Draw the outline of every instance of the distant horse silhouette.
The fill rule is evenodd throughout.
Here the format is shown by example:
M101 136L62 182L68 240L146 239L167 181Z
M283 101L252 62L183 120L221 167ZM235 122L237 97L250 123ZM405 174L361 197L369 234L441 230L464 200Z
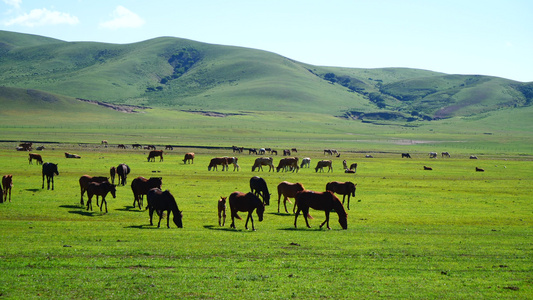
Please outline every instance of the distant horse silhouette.
M83 195L87 190L89 183L93 182L100 183L107 181L108 181L108 177L96 176L93 177L88 175L84 175L80 177L79 182L81 194L80 205L84 205ZM98 197L97 199L97 207L98 205Z
M484 172L485 170L481 168L477 167L475 169L476 172Z
M114 184L115 177L116 173L116 169L117 171L116 166L115 168L114 166L110 168L110 173L111 183Z
M163 161L163 150L153 150L149 152L148 158L148 162L153 161L155 162L155 158L158 157L160 157L160 161Z
M321 229L325 223L327 228L331 229L329 225L329 215L332 209L339 215L339 223L343 229L347 229L347 214L340 200L330 191L322 192L304 191L298 193L296 196L296 203L297 209L295 215L295 219L294 226L297 227L297 220L300 212L302 212L308 228L310 228L308 221L309 208L312 208L316 210L321 210L325 211L326 220L320 225Z
M280 182L277 187L278 195L278 214L280 211L280 201L282 194L284 198L283 203L285 208L285 212L288 213L287 207L286 206L286 202L289 201L292 205L292 202L288 199L291 198L295 198L297 193L304 190L304 186L300 183L292 183L286 181ZM293 208L293 213L295 210L295 208Z
M195 153L191 152L190 153L186 153L183 160L184 164L188 162L193 164L194 162Z
M434 170L432 168L427 166L423 166L424 170Z
M119 185L120 185L124 186L126 183L128 173L129 174L131 170L129 166L125 164L119 164L116 169L116 171L118 175L119 181Z
M50 181L52 184L52 190L54 190L54 175L59 175L57 164L47 162L43 164L42 169L42 189L44 189L44 181L46 176L48 190L50 190Z
M162 183L162 177L152 177L148 179L142 177L138 177L132 180L131 187L134 197L133 207L135 207L137 202L139 209L142 209L143 203L143 196L147 194L149 190L154 189L152 188L157 188L161 189Z
M0 190L1 191L0 195L0 202L7 202L8 200L8 194L9 196L9 202L11 202L11 194L13 183L11 174L7 175L4 175L2 178L2 182L3 192L2 189L1 187Z
M39 154L33 153L29 153L29 164L32 164L32 160L36 160L37 162L37 164L41 164L41 165L43 164L43 160L41 155Z
M336 193L343 196L342 204L344 205L345 201L345 197L348 196L347 207L348 211L349 210L350 196L355 197L356 187L358 185L348 181L346 182L333 181L326 184L326 190L331 192Z
M262 178L257 176L255 176L250 179L250 184L251 192L258 196L260 196L263 200L264 205L269 205L270 195L267 185L266 181Z
M226 201L227 197L222 197L221 195L221 197L218 201L218 220L219 226L223 226L225 225L226 213Z
M152 218L155 210L159 217L158 228L160 228L160 223L163 216L164 211L167 211L167 228L170 228L169 222L170 218L170 211L173 215L173 221L178 228L183 228L182 219L182 211L179 210L178 206L174 197L168 190L163 191L158 188L154 188L147 192L147 199L150 218L150 225L153 225Z
M101 199L100 212L105 203L105 212L108 212L107 206L107 202L105 198L110 191L113 198L116 198L116 187L112 184L107 181L101 183L93 182L89 183L87 189L87 194L88 198L87 203L87 210L92 210L92 197L96 195L97 204L98 206L98 196L101 196Z
M234 219L236 218L242 221L242 219L238 214L239 211L248 212L248 214L245 225L245 228L248 229L247 225L249 220L251 220L252 230L255 230L252 214L255 209L260 223L263 219L263 216L265 209L264 205L258 196L257 196L252 193L242 193L237 191L230 194L229 198L229 202L231 214L232 222L230 226L232 228L236 228Z
M79 159L82 157L76 154L73 154L66 152L64 153L66 158L75 158Z
M443 158L446 157L451 158L451 154L450 156L449 152L442 152L441 155Z
M410 154L408 153L402 153L401 156L403 158L411 158Z

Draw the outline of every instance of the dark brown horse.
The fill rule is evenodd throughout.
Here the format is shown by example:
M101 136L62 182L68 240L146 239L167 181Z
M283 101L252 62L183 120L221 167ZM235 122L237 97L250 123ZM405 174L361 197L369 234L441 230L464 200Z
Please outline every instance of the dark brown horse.
M226 201L227 197L222 197L221 195L221 197L218 201L218 220L219 226L223 226L225 225L226 213Z
M43 160L41 155L39 154L33 153L29 153L29 164L32 164L32 160L36 160L38 165L39 164L41 165L43 164Z
M333 181L328 183L327 182L326 189L328 191L332 191L330 192L336 193L343 196L342 204L344 205L345 201L345 197L348 196L347 207L349 211L350 196L355 197L355 193L357 184L355 184L352 182L345 182Z
M264 205L269 205L270 195L267 185L266 181L262 178L257 176L255 176L250 179L250 186L251 192L258 196L260 196L263 200Z
M116 173L116 166L115 168L114 166L110 168L110 173L111 183L114 184L115 177Z
M87 189L87 194L88 198L87 205L87 210L92 210L92 198L95 194L98 206L98 195L101 199L100 212L105 203L106 213L108 212L107 206L107 202L105 198L110 191L113 198L116 198L116 187L112 184L107 181L101 183L93 182L89 183Z
M208 167L208 171L212 170L210 169L217 170L217 165L222 165L222 171L224 171L228 166L228 161L226 157L215 157L217 158L212 158Z
M4 175L2 178L2 183L3 191L0 187L0 191L2 191L0 194L0 203L3 202L7 202L8 200L8 194L9 196L9 202L11 202L11 192L13 184L12 177L12 175L10 174L8 175Z
M80 205L84 205L83 195L87 190L89 183L94 182L101 183L109 180L108 179L107 177L99 176L95 176L93 177L88 175L84 175L80 177L79 181L81 193ZM97 207L98 205L98 198L97 200Z
M116 169L119 179L119 185L125 186L124 185L126 184L127 176L130 172L130 168L128 165L124 164L119 164Z
M242 221L242 219L238 214L239 211L248 212L248 214L245 225L245 228L248 229L247 225L249 220L251 220L252 230L255 230L252 214L255 209L258 216L260 223L263 219L263 216L265 209L264 205L259 197L252 193L242 193L237 191L230 194L229 198L229 202L231 214L232 222L230 226L232 228L236 228L234 219L236 218Z
M280 211L280 201L282 194L284 198L283 201L286 213L288 213L287 207L286 206L286 202L289 201L292 205L292 202L288 199L291 198L295 198L297 193L304 190L304 186L300 183L292 183L285 181L282 182L277 185L278 197L278 214ZM294 206L293 211L294 212L295 211L295 207Z
M152 177L149 179L142 177L138 177L134 179L131 184L131 187L134 197L133 207L135 207L137 202L139 209L142 209L143 203L143 196L147 194L149 190L154 189L152 188L157 188L161 189L162 183L162 177Z
M163 161L163 150L153 150L149 152L148 158L148 162L153 161L155 162L155 158L158 157L160 157L160 161Z
M164 191L158 188L154 188L149 190L147 194L147 199L149 211L150 219L150 225L153 225L152 219L154 210L159 215L158 229L160 227L160 223L163 216L163 212L167 210L167 228L170 228L169 224L170 216L171 211L173 215L173 221L178 228L182 228L182 211L179 210L178 206L174 197L168 190Z
M300 212L302 212L308 228L310 228L308 221L309 208L312 208L316 210L321 210L325 211L326 220L320 225L321 229L325 223L327 228L331 229L329 225L329 215L332 209L339 215L339 223L343 229L347 229L347 214L340 200L330 191L322 192L304 191L298 193L296 197L296 202L297 210L295 214L295 219L294 226L297 227L296 223Z
M52 184L52 190L54 190L54 175L59 175L57 164L47 162L43 164L42 169L42 189L44 189L44 181L46 176L48 190L50 190L50 181Z

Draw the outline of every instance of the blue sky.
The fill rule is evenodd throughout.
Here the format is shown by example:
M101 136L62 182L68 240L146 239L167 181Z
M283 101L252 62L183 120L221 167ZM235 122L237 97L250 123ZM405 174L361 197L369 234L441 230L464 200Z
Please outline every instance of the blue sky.
M133 0L46 0L0 0L0 30L41 35L68 41L91 41L111 43L132 43L162 36L185 38L207 43L247 47L273 52L302 62L318 65L362 68L403 67L424 69L453 74L476 74L496 76L526 82L533 82L533 0L429 0L425 1L395 0L334 0L330 1L300 0L269 1L253 0L204 1L160 0L147 1Z

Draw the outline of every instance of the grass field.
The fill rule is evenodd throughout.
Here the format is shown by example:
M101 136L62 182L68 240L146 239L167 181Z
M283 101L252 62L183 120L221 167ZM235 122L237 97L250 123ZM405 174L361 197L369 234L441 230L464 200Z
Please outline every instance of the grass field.
M13 202L0 204L0 273L0 298L121 298L165 298L218 299L241 298L265 299L368 298L488 298L527 299L533 297L533 263L532 230L533 164L529 156L500 155L495 152L472 161L461 155L446 159L429 160L423 147L409 160L392 153L375 153L373 159L365 159L363 153L343 152L341 158L333 158L333 173L317 173L312 169L302 169L297 173L250 172L255 156L246 154L238 155L241 171L207 171L209 158L233 154L230 149L178 148L166 152L164 162L146 162L147 151L103 147L97 144L46 144L47 149L41 153L45 161L59 163L60 176L56 177L54 192L41 188L40 166L28 164L27 153L14 151L12 143L2 143L0 150L0 174L14 174ZM323 191L328 180L357 182L356 197L351 199L347 230L342 230L333 212L330 224L333 230L317 228L324 218L323 212L312 211L311 229L307 229L301 216L295 230L293 214L277 213L277 184L284 180L302 183L307 189ZM272 197L263 222L256 221L256 231L244 230L244 221L236 220L236 229L218 226L216 204L220 196L227 196L235 190L249 191L249 178L257 174L267 181ZM129 184L137 176L163 176L163 188L173 192L183 213L184 229L149 226L147 212L132 207L133 197ZM117 198L108 197L109 214L88 210L80 206L78 178L83 174L107 175L109 168L125 162L132 168L126 187L118 187ZM300 147L299 157L311 157L313 168L324 155L314 147ZM359 164L357 174L344 174L341 169L343 159ZM185 165L180 161L188 150L196 153L195 164ZM79 153L83 159L65 159L63 152ZM422 171L424 165L432 166L433 171ZM476 166L486 169L483 173L473 171Z

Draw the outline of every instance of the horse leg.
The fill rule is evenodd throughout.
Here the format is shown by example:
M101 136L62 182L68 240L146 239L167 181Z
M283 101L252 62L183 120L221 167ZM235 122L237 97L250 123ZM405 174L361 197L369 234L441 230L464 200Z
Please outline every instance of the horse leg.
M231 211L231 216L232 222L230 226L230 228L234 228L235 230L236 226L235 228L235 223L234 218L235 220L235 215L233 209Z
M167 228L170 228L169 223L171 210L169 209L167 213Z
M292 203L286 195L284 198L284 207L287 214L288 212L287 208L286 204L287 206L287 201L292 204ZM294 207L293 210L294 212Z
M88 211L90 206L91 210L92 210L92 195L88 193L87 208Z
M81 196L80 205L82 205L83 207L84 203L83 196L85 192L85 190L82 186L80 189L81 189Z
M51 176L52 190L54 190L54 176Z
M306 224L307 227L310 228L311 228L311 227L308 222L309 208L307 207L303 209L302 208L302 213L304 217Z
M223 226L221 224L221 214L222 212L219 208L218 213L218 222L219 226Z
M301 210L299 209L301 208L298 208L295 213L295 218L294 225L296 229L297 227L297 219L299 215Z
M43 173L42 178L42 189L44 189L44 184L45 176Z
M245 229L248 230L248 229L247 225L249 220L251 220L252 228L253 231L255 231L253 219L252 214L253 211L250 211L248 214L248 215L245 225Z
M225 208L223 211L223 219L222 226L226 225L225 224L226 214Z
M331 229L329 225L329 211L326 209L325 211L326 219L320 226L320 228L322 228L324 224L328 223L327 224L327 229Z
M152 227L153 225L152 219L153 215L154 209L155 208L151 207L149 208L150 224Z
M349 206L350 200L350 194L348 194L347 207L348 210L350 210ZM344 200L343 203L344 205Z

